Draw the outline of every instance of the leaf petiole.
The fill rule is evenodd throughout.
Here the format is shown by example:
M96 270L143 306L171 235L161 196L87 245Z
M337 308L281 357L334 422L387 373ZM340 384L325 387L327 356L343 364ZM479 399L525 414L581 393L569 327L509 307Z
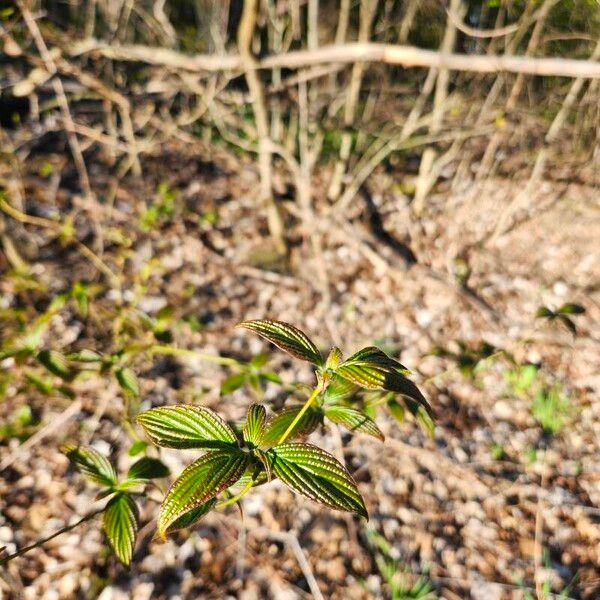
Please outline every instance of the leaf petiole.
M310 396L289 426L279 440L277 444L282 444L289 436L293 431L295 427L300 420L313 403L318 396L321 391L321 387L319 384L312 392Z
M251 488L253 487L254 481L251 479L241 491L237 494L215 505L215 509L221 509L225 507L235 503L248 493Z

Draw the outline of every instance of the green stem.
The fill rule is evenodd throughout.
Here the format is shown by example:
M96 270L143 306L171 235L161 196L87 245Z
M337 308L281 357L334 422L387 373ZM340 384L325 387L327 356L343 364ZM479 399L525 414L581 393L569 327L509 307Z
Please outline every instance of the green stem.
M149 348L151 352L159 354L186 357L194 357L202 361L209 362L216 364L228 366L235 366L241 364L236 359L209 354L193 350L184 349L161 345L154 345Z
M0 559L0 566L3 566L12 560L25 554L32 550L41 546L58 536L69 531L90 520L105 510L105 506L87 514L79 520L72 524L64 527L49 536L21 549L14 553Z
M293 431L297 424L318 396L321 391L321 386L317 386L312 392L310 396L287 429L281 437L278 442L278 444L282 444L289 436Z
M215 509L221 509L225 507L235 503L248 493L248 492L252 487L255 481L250 480L242 490L237 494L228 499L216 504Z

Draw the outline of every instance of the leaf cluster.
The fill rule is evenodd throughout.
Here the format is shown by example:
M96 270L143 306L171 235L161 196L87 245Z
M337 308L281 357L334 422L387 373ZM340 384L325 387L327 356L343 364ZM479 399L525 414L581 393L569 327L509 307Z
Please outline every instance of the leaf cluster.
M131 563L136 538L139 527L139 512L132 494L143 488L153 479L166 477L171 473L164 463L158 459L145 456L136 461L129 469L124 478L119 479L111 462L102 454L92 447L68 446L63 450L73 466L89 480L101 488L96 499L109 498L103 512L103 529L115 554L122 563L127 566Z

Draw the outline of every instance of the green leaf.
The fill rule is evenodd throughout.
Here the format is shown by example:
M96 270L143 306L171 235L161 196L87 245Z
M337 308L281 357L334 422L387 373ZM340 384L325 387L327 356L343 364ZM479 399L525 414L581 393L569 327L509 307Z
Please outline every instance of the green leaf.
M146 450L148 443L142 440L136 440L130 447L128 451L128 455L132 457L137 455Z
M334 346L330 351L326 361L325 368L334 370L338 366L342 360L342 353L340 349Z
M349 400L360 388L350 381L343 378L337 375L335 375L329 384L322 396L324 404L337 404Z
M55 375L62 378L62 379L69 380L73 378L73 374L66 359L63 354L54 350L41 350L37 355L37 360L49 371Z
M103 521L103 528L107 536L109 542L116 555L124 565L129 566L132 558L138 527L138 510L135 503L128 494L120 493L113 497L108 503L104 512Z
M116 472L108 459L96 450L90 447L84 447L66 446L64 451L69 460L82 474L95 483L102 486L113 487L117 482Z
M269 371L260 374L259 376L262 382L263 381L269 381L273 383L280 384L282 384L282 380L279 376L279 375L273 372Z
M388 409L396 421L400 424L404 423L405 419L405 409L403 405L398 402L395 398L389 398L387 401L387 405Z
M268 354L266 353L261 353L252 357L250 361L250 366L256 369L260 369L262 367L267 363L268 359Z
M255 446L260 445L265 428L266 416L266 411L263 405L253 404L247 412L246 423L243 429L243 436L245 441Z
M79 362L102 362L102 356L98 353L94 351L87 349L82 349L81 351L69 354L67 357L69 360Z
M236 325L238 326L253 331L279 348L298 358L320 366L324 364L323 359L318 349L315 345L304 333L293 326L284 322L267 320L249 320Z
M226 395L238 389L243 386L246 380L247 375L244 371L240 373L236 373L226 378L222 383L220 391L221 395Z
M586 309L582 305L574 303L564 303L556 312L560 314L575 315L586 313Z
M233 430L218 414L208 408L184 405L154 408L138 415L137 420L143 428L153 443L159 446L173 448L190 448L211 449L237 445L237 439Z
M562 323L566 326L573 335L576 335L577 331L576 325L575 324L572 319L571 319L567 316L563 314L559 314L558 317Z
M410 398L405 397L403 400L408 410L428 436L433 439L435 432L435 423L424 407Z
M556 315L552 310L545 306L541 306L537 309L536 314L536 318L554 318Z
M212 497L211 499L183 514L174 521L167 528L165 532L166 534L194 525L215 506L217 499Z
M361 387L369 389L381 389L395 392L412 399L422 405L432 417L433 412L429 404L415 384L405 376L407 369L397 361L389 357L381 350L373 346L364 348L339 365L336 370L337 374Z
M167 530L177 519L189 511L198 507L235 483L243 474L248 464L249 455L236 448L230 448L213 451L205 455L187 467L172 485L162 503L158 521L158 536L164 537Z
M330 454L311 444L293 443L286 443L272 448L267 452L273 473L277 477L294 491L330 508L357 513L362 516L369 518L362 498L353 479L344 466Z
M126 367L115 370L115 374L116 378L121 388L126 392L130 394L134 397L138 397L140 392L138 379L134 371L131 368Z
M385 437L379 428L373 420L359 411L352 408L336 405L338 406L329 406L324 409L325 416L330 420L343 426L349 430L355 432L365 433L383 441Z
M266 424L265 429L260 445L266 447L277 444L279 440L286 431L303 407L299 406L283 410L269 418ZM287 439L296 439L306 437L316 429L322 421L322 411L314 407L310 407L294 427Z
M166 477L170 475L170 470L161 460L149 457L143 457L136 462L128 469L127 477L131 479L149 479Z

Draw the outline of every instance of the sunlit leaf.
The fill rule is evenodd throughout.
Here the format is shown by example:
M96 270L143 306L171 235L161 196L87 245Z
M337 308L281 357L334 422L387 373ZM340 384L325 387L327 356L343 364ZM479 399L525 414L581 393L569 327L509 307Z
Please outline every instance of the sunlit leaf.
M302 406L285 409L270 417L266 424L265 430L261 442L261 446L267 447L276 444L292 423L302 408ZM322 413L318 408L310 407L300 419L288 437L288 439L296 439L306 437L315 430L322 421Z
M382 432L373 420L358 410L344 406L333 406L324 407L324 412L326 417L333 422L341 425L350 431L364 433L372 436L383 441L385 438Z
M158 536L163 537L169 527L180 517L191 510L198 507L221 492L229 487L242 476L248 464L249 456L238 448L230 448L213 451L205 455L187 467L172 485L162 503L158 523Z
M165 532L167 534L177 530L193 526L214 507L217 501L215 497L211 499L183 514L170 524L167 528Z
M340 349L334 346L330 351L326 361L325 368L328 369L334 369L341 363L342 359L342 353Z
M126 367L124 368L120 368L115 371L115 375L119 384L122 389L134 397L138 397L140 392L138 379L135 373L131 368Z
M253 331L278 347L299 359L304 360L320 366L324 364L323 359L318 349L315 345L304 333L293 326L284 322L268 320L249 320L241 323L237 326Z
M313 445L298 443L286 443L270 449L267 454L270 461L273 474L294 491L330 508L357 513L368 518L367 511L362 498L352 477L341 463L330 454Z
M48 371L57 376L67 380L72 379L73 373L64 355L57 351L53 350L41 350L37 355L37 359Z
M63 450L71 463L84 475L93 482L102 486L112 487L116 484L117 480L116 472L108 459L94 448L81 446L77 447L73 446L68 446Z
M324 404L337 404L350 399L360 388L350 381L339 376L335 375L332 379L322 396Z
M127 477L133 479L150 479L167 477L170 473L169 468L159 459L148 457L143 457L136 462L128 469Z
M395 392L412 399L422 405L429 414L433 414L431 407L415 384L405 376L407 369L398 362L388 356L376 347L368 347L361 350L349 358L336 368L336 373L342 377L362 387L369 389L381 389Z
M82 350L68 355L67 358L72 361L81 362L102 362L102 356L96 352L92 350L86 349L82 349Z
M119 493L112 498L108 503L104 512L103 521L103 528L107 536L109 542L116 555L124 565L129 566L133 555L133 551L138 528L138 510L136 505L129 495L124 493Z
M149 410L138 415L137 420L155 445L173 448L193 448L208 449L236 445L237 441L234 431L217 413L205 407L179 405L167 407L160 407Z
M246 421L243 431L244 440L257 447L261 442L263 434L265 430L266 418L266 411L263 405L255 404L248 409Z

